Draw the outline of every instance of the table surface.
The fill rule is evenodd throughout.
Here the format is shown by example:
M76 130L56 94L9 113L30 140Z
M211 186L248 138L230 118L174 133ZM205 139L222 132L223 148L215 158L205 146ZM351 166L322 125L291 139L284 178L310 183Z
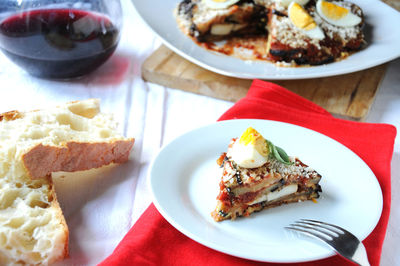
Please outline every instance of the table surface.
M150 162L154 158L161 147L176 137L190 130L216 121L233 103L197 95L144 82L141 78L141 63L162 43L142 21L128 0L123 0L124 20L121 42L112 58L95 72L81 79L69 81L55 81L40 79L30 76L16 66L0 52L0 81L3 97L0 97L0 112L12 110L31 110L59 104L69 101L90 98L100 98L102 102L102 111L114 113L116 119L120 124L120 130L127 136L134 137L136 142L129 162L121 166L104 170L94 177L89 175L79 179L73 177L61 179L55 178L56 191L70 230L70 258L60 264L65 265L94 265L107 257L151 202L151 196L146 184L146 177ZM365 122L390 123L400 130L400 57L390 63L387 72L374 103ZM400 265L400 193L392 193L392 208L380 265ZM400 187L400 138L397 136L392 163L392 191Z

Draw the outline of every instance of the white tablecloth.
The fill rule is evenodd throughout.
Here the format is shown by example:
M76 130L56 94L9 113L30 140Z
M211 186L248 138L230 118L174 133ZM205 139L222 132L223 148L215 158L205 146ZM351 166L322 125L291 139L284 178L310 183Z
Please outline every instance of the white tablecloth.
M114 56L96 72L82 79L67 82L43 80L30 76L16 66L0 53L0 81L1 87L0 112L12 110L31 110L55 105L69 101L90 98L101 98L103 112L112 112L120 124L120 128L126 136L134 137L136 141L130 161L122 166L110 168L78 177L55 178L56 191L70 229L70 257L59 265L93 265L101 261L110 254L122 238L151 202L151 196L146 184L146 177L149 164L162 146L176 137L190 130L216 121L221 114L234 104L232 103L171 89L144 82L141 78L141 65L145 58L160 45L160 41L140 19L129 0L123 0L125 19L121 42ZM390 123L400 129L400 58L391 63L371 110L367 118L367 122ZM396 189L400 187L400 140L397 136L392 164L392 209L381 261L382 266L400 265L399 245L400 241L400 195Z

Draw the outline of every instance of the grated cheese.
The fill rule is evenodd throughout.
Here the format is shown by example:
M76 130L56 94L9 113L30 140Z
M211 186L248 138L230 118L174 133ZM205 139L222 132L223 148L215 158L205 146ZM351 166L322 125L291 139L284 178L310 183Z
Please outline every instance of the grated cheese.
M288 17L284 17L275 15L273 15L271 21L271 23L275 26L271 27L270 26L271 30L270 34L277 40L283 44L288 45L293 48L304 48L309 46L309 44L315 45L319 49L321 49L318 39L314 39L307 36L302 30L297 28L293 25Z

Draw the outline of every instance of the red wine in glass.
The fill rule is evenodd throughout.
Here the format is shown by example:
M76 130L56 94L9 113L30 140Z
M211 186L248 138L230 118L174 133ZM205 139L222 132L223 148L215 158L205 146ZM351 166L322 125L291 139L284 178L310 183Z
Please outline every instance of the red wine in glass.
M101 65L112 55L116 48L119 40L119 31L108 18L97 13L71 9L44 9L42 10L34 10L16 14L4 19L0 24L0 48L10 59L33 75L45 78L63 79L77 77L84 75L92 71Z

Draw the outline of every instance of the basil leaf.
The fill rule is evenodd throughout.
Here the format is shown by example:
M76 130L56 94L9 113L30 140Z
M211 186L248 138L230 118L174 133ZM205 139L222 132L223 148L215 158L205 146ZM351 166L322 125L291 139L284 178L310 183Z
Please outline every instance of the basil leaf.
M288 155L287 154L282 148L275 146L276 149L280 157L283 161L283 163L288 164L292 164L292 162L290 160Z
M272 153L273 155L274 147L275 147L272 142L271 142L267 140L266 141L268 149L269 152L267 153L271 155Z
M277 160L282 163L290 165L292 163L289 158L289 157L285 151L281 148L276 146L271 142L267 140L267 144L270 152L270 155Z

